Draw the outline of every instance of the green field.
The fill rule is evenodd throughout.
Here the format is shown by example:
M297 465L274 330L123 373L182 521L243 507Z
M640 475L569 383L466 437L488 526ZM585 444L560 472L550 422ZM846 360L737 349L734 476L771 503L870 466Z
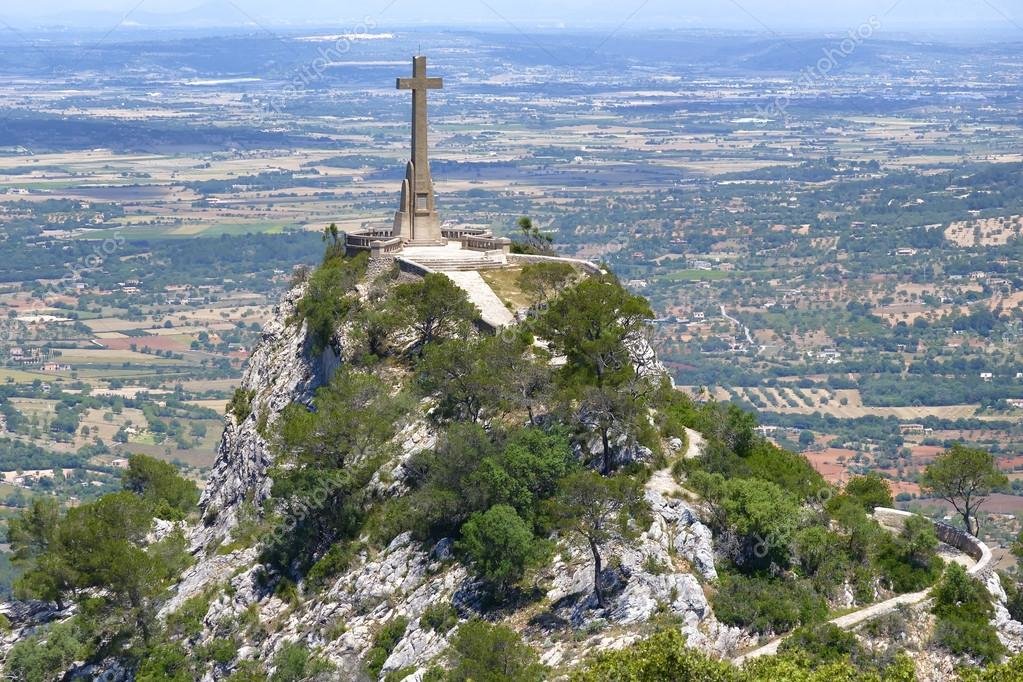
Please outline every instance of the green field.
M730 277L731 273L715 270L679 270L663 276L657 279L663 282L700 281L718 281L726 279Z

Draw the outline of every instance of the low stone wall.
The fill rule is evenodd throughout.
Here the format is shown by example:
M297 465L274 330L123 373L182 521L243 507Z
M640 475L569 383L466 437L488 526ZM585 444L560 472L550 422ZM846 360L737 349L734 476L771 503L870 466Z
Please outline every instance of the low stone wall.
M564 257L535 255L527 254L509 254L507 257L509 263L522 263L526 264L530 263L549 262L565 262L579 267L590 275L597 276L601 275L604 271L598 266L590 261Z
M983 573L990 565L992 558L991 551L983 541L968 533L951 525L939 522L932 522L939 540L961 551L975 560L976 564L969 569L969 573L976 575ZM874 509L873 516L879 523L889 529L897 531L902 529L907 519L915 514L902 510L879 507Z
M436 271L428 267L402 257L398 257L394 259L397 263L400 271L402 272L420 277L425 277L425 275L435 273Z

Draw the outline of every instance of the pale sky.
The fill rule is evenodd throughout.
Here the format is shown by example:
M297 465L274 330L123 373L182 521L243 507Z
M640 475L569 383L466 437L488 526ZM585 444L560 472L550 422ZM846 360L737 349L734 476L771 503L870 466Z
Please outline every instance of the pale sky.
M354 24L367 18L382 26L404 26L418 24L444 26L488 25L522 31L536 27L569 28L596 25L639 29L648 27L741 29L767 32L805 29L852 30L876 17L884 30L905 31L915 29L945 31L991 29L1023 39L1023 0L857 0L845 3L834 0L363 0L101 0L1 0L0 19L21 24L40 22L78 24L92 19L100 26L114 15L128 16L130 22L149 26L160 21L161 14L186 12L206 24L211 20L219 25Z

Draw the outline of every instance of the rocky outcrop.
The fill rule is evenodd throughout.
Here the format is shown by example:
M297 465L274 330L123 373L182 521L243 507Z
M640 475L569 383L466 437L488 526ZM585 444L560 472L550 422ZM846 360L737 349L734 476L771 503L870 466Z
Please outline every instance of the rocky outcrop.
M269 496L271 455L266 438L282 411L292 402L310 403L316 389L326 383L344 359L345 333L340 331L331 350L314 359L304 328L291 322L301 290L289 293L278 307L246 369L241 387L251 395L252 412L240 421L228 414L217 461L201 500L204 522L192 537L200 560L183 574L175 596L162 608L161 616L177 610L191 597L208 594L210 601L202 633L188 646L202 646L248 622L260 624L254 631L245 631L238 658L270 662L287 642L301 642L318 651L341 671L339 679L364 679L363 662L382 626L404 618L405 630L383 666L383 672L424 669L444 653L451 632L437 632L420 622L429 605L452 604L461 620L478 617L508 621L555 666L573 664L595 649L624 646L637 638L641 623L666 613L675 617L692 645L723 658L745 643L742 632L716 622L703 586L716 580L711 533L691 507L663 490L651 489L645 494L652 513L650 527L642 529L636 542L606 548L608 597L602 609L593 598L593 569L587 552L562 545L557 558L535 580L546 599L541 604L530 600L497 613L487 611L482 587L452 556L450 539L427 548L407 534L398 535L383 551L364 549L329 587L314 593L298 586L305 599L292 603L273 593L253 548L222 554L210 551L237 524L240 509L249 501L258 505ZM435 446L436 432L424 415L427 405L417 414L408 415L395 440L398 452L372 479L373 495L382 498L406 493L407 463L416 452ZM643 376L668 376L647 339L641 336L630 343L630 353ZM651 461L653 453L620 433L615 440L617 462ZM206 675L211 682L229 676L231 666L221 666Z
M204 547L214 540L224 537L236 523L239 507L247 501L259 504L269 496L271 483L266 473L272 462L269 446L265 438L282 411L292 402L310 402L316 389L326 383L340 364L342 341L338 340L318 357L312 357L311 346L304 326L293 321L297 303L305 291L300 286L285 295L262 332L261 341L249 360L241 384L241 390L250 391L252 412L240 422L230 413L225 416L225 426L216 461L199 502L205 525L193 536L195 546Z

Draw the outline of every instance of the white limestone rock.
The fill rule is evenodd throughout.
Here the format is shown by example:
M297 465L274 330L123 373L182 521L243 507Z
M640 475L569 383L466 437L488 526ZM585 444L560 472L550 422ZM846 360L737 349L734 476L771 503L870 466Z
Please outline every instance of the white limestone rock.
M272 426L284 409L293 402L309 402L317 388L327 383L341 363L341 349L344 345L344 331L340 330L333 347L327 349L318 357L312 357L309 338L304 326L290 321L304 292L304 287L297 287L285 295L263 330L260 343L248 360L240 387L253 393L251 414L239 424L231 413L225 416L225 428L215 463L199 502L205 524L193 535L193 546L199 549L227 535L237 522L239 507L248 500L258 505L269 496L271 483L266 472L272 462L268 444L260 433L261 426Z

